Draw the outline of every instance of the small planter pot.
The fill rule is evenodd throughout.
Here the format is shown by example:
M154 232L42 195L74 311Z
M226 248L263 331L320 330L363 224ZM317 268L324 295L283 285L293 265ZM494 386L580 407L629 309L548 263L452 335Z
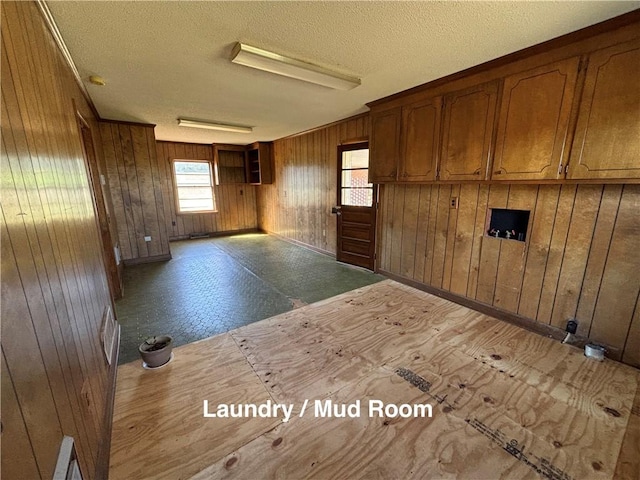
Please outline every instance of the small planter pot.
M170 361L172 353L173 341L172 337L165 335L148 337L139 347L139 351L143 361L147 368L157 368L165 364Z

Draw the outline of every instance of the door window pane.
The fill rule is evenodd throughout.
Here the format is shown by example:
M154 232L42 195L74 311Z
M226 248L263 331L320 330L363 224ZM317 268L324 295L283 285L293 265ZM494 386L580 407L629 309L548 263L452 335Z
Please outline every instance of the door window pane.
M367 169L369 161L369 149L362 149L360 150L356 150L344 151L342 154L342 169L346 169L361 168Z
M374 186L368 182L368 169L358 169L356 170L342 170L342 187L355 187L359 188L368 187Z
M347 206L358 206L371 207L373 203L373 188L342 188L341 195L341 204Z

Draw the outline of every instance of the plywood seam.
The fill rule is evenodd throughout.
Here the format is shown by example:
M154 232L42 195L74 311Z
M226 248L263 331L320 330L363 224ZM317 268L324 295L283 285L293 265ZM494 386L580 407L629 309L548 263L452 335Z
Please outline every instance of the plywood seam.
M528 237L525 247L525 254L523 260L523 268L519 290L518 300L515 311L519 312L520 308L520 304L522 299L522 292L524 284L526 273L526 267L529 259L530 243L531 243L530 239L535 221L535 218L537 213L537 205L540 188L539 185L536 189L536 194L535 199L532 203L534 209L533 214L529 220L528 230Z
M609 255L613 241L612 242L614 231L615 233L619 213L625 188L623 187L619 197L618 204L614 221L613 226L607 248L606 259L603 266L597 293L595 297L595 302L593 310L591 313L591 319L589 327L589 331L587 333L587 338L590 338L593 326L593 322L595 315L596 308L600 295L602 284L606 270L609 259ZM596 219L596 226L597 224L597 217ZM625 341L626 344L626 338Z
M420 184L418 192L418 199L417 203L418 205L416 215L416 242L414 243L413 266L413 273L412 277L415 277L416 265L417 256L416 253L418 244L417 233L420 228L419 222L422 203L421 199L422 195L422 187Z
M469 257L469 264L468 269L469 273L467 276L467 283L465 289L465 294L467 294L469 289L469 278L471 274L473 266L472 267L473 252L477 241L476 232L478 213L479 208L480 204L480 198L481 186L479 185L477 189L476 196L475 206L473 220L473 228L472 239ZM476 280L476 288L477 286L477 278ZM475 299L475 292L474 297Z
M550 324L553 322L554 312L556 308L556 300L558 291L558 287L562 273L563 266L566 253L566 246L568 237L570 230L573 217L575 210L575 205L576 199L578 195L578 189L577 187L573 196L572 204L571 213L569 217L566 233L563 244L564 246L560 263L558 270L558 275L555 284L553 299L551 303L552 307L550 312L549 323Z
M631 315L631 321L629 322L629 326L625 337L625 341L621 350L621 359L623 358L625 353L626 353L626 347L630 336L631 328L633 324L633 320L635 316L638 305L640 301L640 289L639 287L638 294L636 297L636 302L635 306Z
M502 251L502 241L499 241L498 254L496 262L495 274L493 284L491 305L495 305L496 296L496 291L497 283L499 272L500 258ZM507 187L505 208L508 208L509 204L509 197L511 186L511 184L508 184ZM488 204L488 210L492 210L491 209Z
M549 248L546 259L544 273L542 279L542 283L540 295L540 300L542 300L544 290L544 286L545 280L547 276L547 269L549 265L549 259L552 252L551 247L553 242L554 234L556 227L556 223L558 215L558 207L560 203L562 196L562 192L566 187L562 185L558 193L558 199L556 203L556 211L555 211L553 227L551 230L551 235L549 241ZM539 301L537 310L536 311L536 321L539 317L541 301ZM556 281L556 290L557 288L557 282L559 281L561 265L558 271L558 278ZM552 309L550 313L549 320L549 325L552 317ZM569 228L567 227L567 236L568 234ZM566 246L566 235L564 243ZM575 201L575 191L574 193L574 203ZM563 250L563 256L564 254L564 248ZM555 294L554 296L554 302L555 300Z
M580 283L580 291L577 296L576 305L573 317L576 319L579 308L585 283L585 279L588 268L589 260L593 247L593 243L597 229L598 220L601 213L602 201L604 197L604 192L605 188L603 184L600 193L600 198L598 203L597 212L598 212L594 220L589 246L589 250L586 255L586 259L582 276L582 279ZM593 318L593 311L589 322L590 326Z
M18 408L24 427L25 433L29 441L29 444L31 448L33 458L38 470L41 480L43 473L39 464L37 458L31 437L31 434L27 426L24 416L22 405L21 401L17 401ZM18 400L18 395L10 368L5 356L4 349L2 349L2 360L8 373L9 380L12 386L13 391L16 398ZM4 212L3 215L4 218ZM6 220L5 223L6 226Z

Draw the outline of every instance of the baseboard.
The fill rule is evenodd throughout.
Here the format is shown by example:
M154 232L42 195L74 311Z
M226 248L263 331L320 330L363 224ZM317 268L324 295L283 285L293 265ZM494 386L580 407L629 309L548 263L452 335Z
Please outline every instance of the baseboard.
M261 229L260 232L270 235L287 242L312 250L316 252L330 257L334 259L336 258L336 254L326 250L308 244L288 237L283 236L274 232L269 231Z
M216 237L232 236L234 235L256 233L262 232L257 228L249 228L247 229L231 230L227 231L207 232L203 232L211 238ZM168 238L170 242L176 241L187 240L191 239L189 235L182 235L178 236L173 236ZM206 236L201 238L207 238Z
M112 361L109 371L109 384L103 421L103 434L98 451L95 474L95 479L107 479L109 475L110 450L115 399L120 340L121 329L118 323L116 343L114 342L115 353L112 356Z
M510 312L495 307L454 293L431 286L391 273L380 268L376 273L381 274L391 279L453 302L498 319L515 325L538 334L558 340L563 340L567 333L561 328L541 323L529 318ZM606 345L607 351L607 357L620 362L621 356L621 350ZM570 344L578 348L584 348L584 346L589 340L583 337L574 336Z
M155 256L143 257L133 259L129 259L123 260L124 266L129 266L148 263L161 262L171 260L172 257L170 253L168 254L159 255Z

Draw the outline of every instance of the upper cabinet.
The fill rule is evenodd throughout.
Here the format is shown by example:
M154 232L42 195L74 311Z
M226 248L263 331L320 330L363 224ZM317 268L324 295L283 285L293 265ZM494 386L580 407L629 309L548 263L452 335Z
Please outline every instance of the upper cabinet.
M216 184L248 183L252 185L272 184L274 176L272 146L271 142L256 142L247 146L217 144L213 145L216 176Z
M486 180L491 153L499 83L495 81L450 94L445 97L442 134L442 148L440 157L439 180Z
M563 177L566 152L566 145L580 61L579 57L574 57L509 76L504 79L503 94L500 106L492 180L534 180L557 179Z
M571 40L566 36L552 42L448 76L374 102L371 106L370 179L374 183L397 182L401 183L458 182L509 182L552 183L569 182L640 183L640 16L636 13L611 20L605 30L602 25L594 27L592 34L582 31Z
M640 178L640 39L597 51L589 56L584 87L578 117L567 177L571 179Z
M369 179L370 183L383 183L396 181L397 177L397 165L399 160L400 148L401 107L397 107L392 109L372 110L370 118L370 127L371 131L370 148Z
M437 96L402 107L402 119L401 128L402 148L399 160L398 181L403 182L419 182L432 181L436 179L439 139L442 97Z
M269 184L273 183L273 176L271 147L271 143L261 142L257 142L246 147L247 160L246 165L248 182L253 185Z

